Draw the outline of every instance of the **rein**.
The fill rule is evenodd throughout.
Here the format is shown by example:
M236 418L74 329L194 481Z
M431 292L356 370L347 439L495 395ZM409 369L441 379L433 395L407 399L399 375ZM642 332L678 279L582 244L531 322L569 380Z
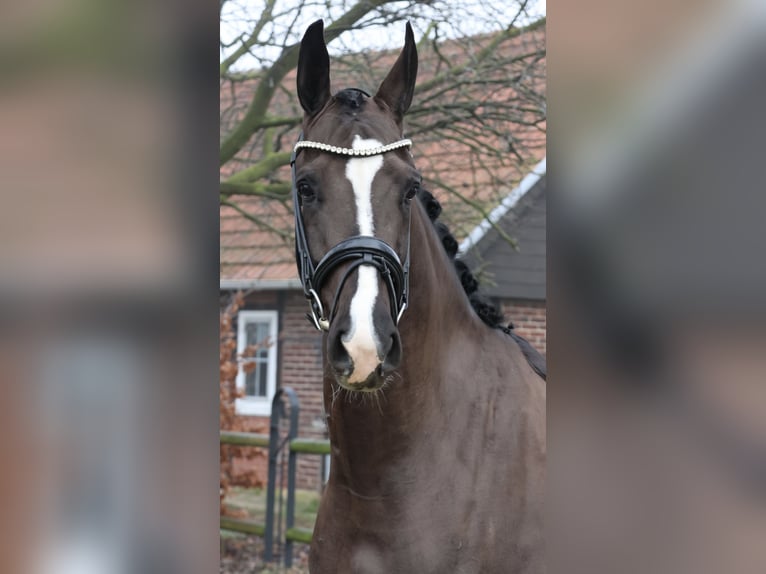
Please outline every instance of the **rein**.
M295 161L302 148L349 157L368 157L411 146L411 140L405 139L372 149L355 150L302 139L302 132L292 152L291 160L292 190L295 218L296 261L305 296L309 303L310 311L307 317L319 331L327 331L335 315L338 299L347 279L356 268L362 265L372 266L381 274L387 287L392 317L397 326L408 304L410 253L410 229L408 224L406 255L403 263L392 247L380 239L370 236L353 236L338 243L315 265L310 255L302 213L302 201L297 189ZM341 279L335 293L328 317L325 312L319 294L324 283L335 268L347 262L351 262Z

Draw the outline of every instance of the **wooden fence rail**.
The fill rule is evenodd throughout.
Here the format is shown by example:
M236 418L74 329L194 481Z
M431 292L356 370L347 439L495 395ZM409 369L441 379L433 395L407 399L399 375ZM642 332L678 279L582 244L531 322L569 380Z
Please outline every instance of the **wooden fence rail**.
M265 448L269 450L269 468L268 475L266 520L265 524L247 520L224 517L220 517L220 529L264 537L265 544L264 561L272 561L273 555L274 505L277 458L280 450L279 421L285 414L281 396L286 396L290 402L290 430L287 441L289 458L286 526L284 534L284 564L289 568L292 564L292 542L310 543L313 530L294 527L296 467L295 456L299 454L330 455L330 444L328 440L296 437L299 410L297 395L289 388L279 389L273 401L269 436L265 434L220 430L220 444Z

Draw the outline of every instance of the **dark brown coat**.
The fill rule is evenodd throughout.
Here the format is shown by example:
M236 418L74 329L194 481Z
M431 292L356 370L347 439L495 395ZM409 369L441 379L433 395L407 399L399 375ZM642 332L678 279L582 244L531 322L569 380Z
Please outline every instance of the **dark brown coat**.
M545 383L531 368L517 343L507 334L484 323L475 313L436 232L420 201L409 201L406 189L420 178L406 149L388 153L374 181L375 234L405 259L408 241L411 266L408 309L396 326L386 297L377 297L374 318L379 339L393 341L392 350L362 389L343 379L344 352L341 340L356 279L350 270L348 283L340 283L340 267L320 290L324 306L335 309L325 340L324 400L332 448L331 475L319 509L310 555L310 569L313 574L495 574L544 572L543 518L545 471ZM412 100L417 69L417 54L410 26L402 53L374 97L330 95L329 62L320 21L310 27L303 39L298 70L298 96L306 113L303 124L305 139L347 148L354 134L388 143L401 138L402 118ZM354 235L353 194L343 174L347 159L332 153L309 151L296 162L296 179L312 199L300 208L312 257L317 262L332 246Z

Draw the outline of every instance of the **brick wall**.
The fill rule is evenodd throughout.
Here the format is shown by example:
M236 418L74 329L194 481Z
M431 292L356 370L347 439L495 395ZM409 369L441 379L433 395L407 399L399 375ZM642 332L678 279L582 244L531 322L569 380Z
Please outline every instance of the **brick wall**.
M546 355L546 307L544 301L536 301L513 299L501 301L501 308L507 320L511 321L514 325L517 333L528 340L542 355Z
M292 387L297 393L300 403L299 435L308 438L327 438L322 396L322 336L305 317L308 307L302 292L294 290L285 293L280 355L281 375L280 385ZM297 461L298 466L297 481L300 488L320 488L321 457L314 455L299 455Z
M278 376L277 387L292 387L298 395L300 407L299 437L327 438L322 401L322 335L304 318L308 308L301 291L290 290L285 292L257 291L247 295L242 310L253 309L279 310ZM318 489L321 484L321 457L314 455L298 455L297 483L299 488ZM241 416L240 420L249 430L268 433L269 417ZM235 474L256 467L266 475L266 460L249 461L240 459L233 462Z

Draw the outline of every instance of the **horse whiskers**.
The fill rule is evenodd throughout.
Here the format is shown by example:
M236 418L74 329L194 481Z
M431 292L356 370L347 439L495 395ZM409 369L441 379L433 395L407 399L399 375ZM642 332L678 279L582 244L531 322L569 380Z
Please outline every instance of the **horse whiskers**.
M334 407L336 399L340 395L343 390L343 389L340 385L333 383L331 383L331 389L332 393L331 400L331 406Z
M382 393L382 387L379 389L374 393L373 392L373 397L375 400L380 415L383 417L383 412L380 404L380 400L379 398Z
M402 380L402 375L395 371L386 376L381 386L374 390L352 391L335 382L331 382L331 408L334 407L339 397L344 396L343 400L348 404L362 406L366 407L375 405L381 416L383 415L383 404L387 405L388 401L385 392L396 379ZM384 402L382 405L381 398Z
M368 392L361 392L356 394L360 395L358 399L358 404L362 406L367 406L368 396L369 395L370 404L372 403L372 399L371 395L374 393Z
M389 384L397 377L400 382L404 379L402 379L402 375L397 371L393 371L385 378L384 383L381 388L382 389L384 388Z

